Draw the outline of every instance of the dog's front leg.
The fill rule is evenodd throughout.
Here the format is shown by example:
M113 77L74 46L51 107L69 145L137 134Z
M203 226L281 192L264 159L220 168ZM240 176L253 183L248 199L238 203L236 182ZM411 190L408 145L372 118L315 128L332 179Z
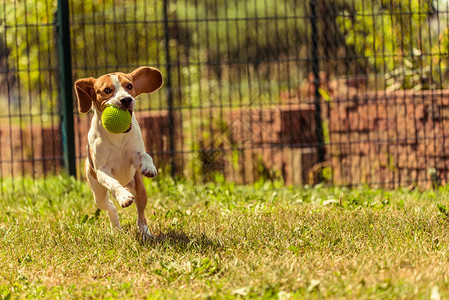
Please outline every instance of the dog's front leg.
M153 162L152 158L148 153L144 152L136 152L133 156L132 163L136 170L143 175L149 178L154 178L157 174L157 170Z
M117 180L113 177L110 169L101 169L97 171L97 178L98 182L104 186L110 191L111 191L114 196L117 200L119 202L120 206L124 208L129 206L133 203L135 198L129 190L121 185Z

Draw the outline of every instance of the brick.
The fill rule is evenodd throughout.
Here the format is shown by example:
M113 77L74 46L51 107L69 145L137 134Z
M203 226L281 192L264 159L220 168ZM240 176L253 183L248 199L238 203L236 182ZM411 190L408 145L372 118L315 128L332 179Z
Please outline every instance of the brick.
M230 130L232 142L236 144L244 144L249 142L254 145L285 144L310 144L316 142L315 128L314 123L315 122L314 107L310 105L286 105L286 106L255 109L233 110L225 116Z
M336 182L349 182L353 177L355 181L383 182L387 185L396 186L403 182L419 181L422 186L428 185L429 180L426 174L429 164L436 163L441 166L441 175L443 179L449 177L446 162L449 158L449 140L445 135L445 130L449 130L449 90L441 91L397 91L388 93L384 92L368 92L346 102L336 99L330 107L330 119L329 123L330 141L336 143L330 145L329 150L333 165L338 169L334 174ZM367 141L360 133L367 132ZM344 114L341 109L347 109Z

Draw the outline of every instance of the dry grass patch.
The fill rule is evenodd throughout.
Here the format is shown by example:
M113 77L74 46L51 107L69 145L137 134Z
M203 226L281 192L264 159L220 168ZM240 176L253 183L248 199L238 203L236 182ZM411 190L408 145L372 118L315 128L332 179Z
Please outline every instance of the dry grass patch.
M444 210L448 204L446 188L429 192L386 191L364 188L352 189L323 187L305 188L288 188L274 183L264 183L243 187L222 183L195 186L188 183L161 179L146 182L152 204L148 211L154 239L148 243L141 241L134 226L135 208L119 209L124 227L123 232L111 232L106 214L96 211L87 184L63 177L55 177L42 182L24 181L27 193L5 193L0 201L0 297L93 298L105 297L116 298L167 298L186 299L194 297L229 298L241 297L246 298L401 298L430 297L432 290L442 297L449 297L448 279L449 219Z

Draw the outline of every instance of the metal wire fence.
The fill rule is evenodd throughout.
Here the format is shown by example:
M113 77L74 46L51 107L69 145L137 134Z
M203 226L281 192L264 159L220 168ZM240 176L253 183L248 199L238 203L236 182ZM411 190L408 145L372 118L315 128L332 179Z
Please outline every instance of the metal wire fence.
M137 0L131 1L105 0L2 0L0 4L0 107L0 166L1 190L9 189L18 177L38 177L61 173L65 169L81 178L90 116L77 113L72 89L67 89L74 79L97 76L114 71L129 72L142 65L158 67L163 74L166 85L156 94L139 96L136 114L140 123L147 148L162 173L189 178L198 182L221 179L246 184L263 178L283 181L293 185L315 184L320 181L340 185L366 184L391 188L402 186L428 186L447 183L449 148L446 141L449 118L448 79L449 16L448 1L418 0L313 0L307 1L227 0ZM64 19L63 6L68 7L69 15Z

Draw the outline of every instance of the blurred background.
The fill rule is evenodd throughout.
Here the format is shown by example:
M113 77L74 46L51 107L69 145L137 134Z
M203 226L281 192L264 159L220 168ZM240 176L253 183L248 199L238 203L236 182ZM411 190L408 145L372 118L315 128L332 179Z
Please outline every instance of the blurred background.
M179 0L152 1L148 0L0 0L0 189L18 188L10 178L51 176L65 171L81 179L91 115L78 115L72 84L77 79L116 71L129 72L140 66L147 65L160 68L165 80L163 88L154 94L139 96L136 114L141 126L147 148L163 175L186 178L200 183L211 180L224 180L246 185L261 180L279 180L288 185L312 185L321 182L338 185L369 185L389 188L418 186L424 188L447 183L449 158L449 94L448 87L449 1L417 0L306 0Z

